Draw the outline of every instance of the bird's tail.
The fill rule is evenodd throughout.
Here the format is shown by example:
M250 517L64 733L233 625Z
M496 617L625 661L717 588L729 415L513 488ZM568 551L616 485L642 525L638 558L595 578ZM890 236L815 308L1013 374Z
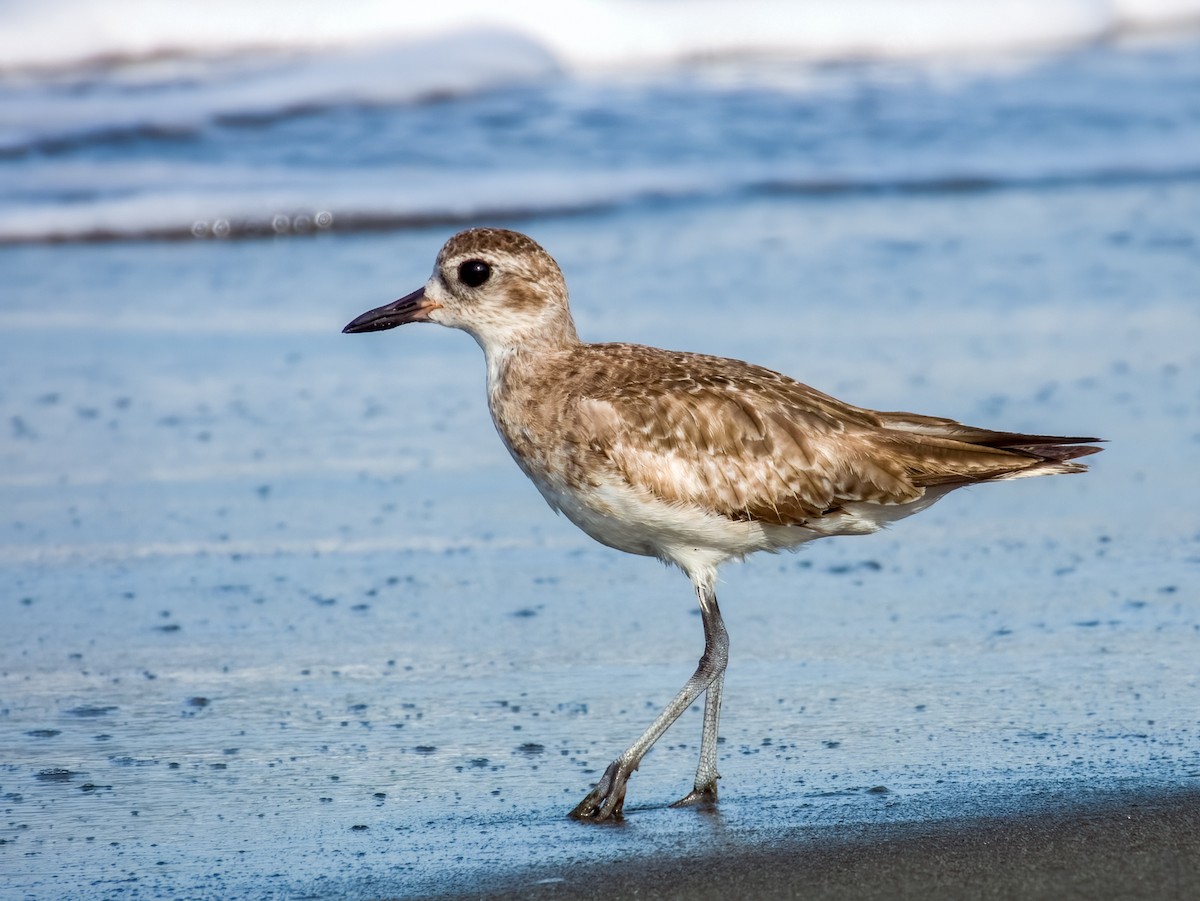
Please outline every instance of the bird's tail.
M879 413L882 424L911 449L914 462L914 482L921 485L960 484L982 481L1003 480L1045 475L1084 472L1087 465L1070 461L1099 452L1103 449L1095 445L1104 439L1091 437L1034 435L989 430L964 425L953 420L907 413Z

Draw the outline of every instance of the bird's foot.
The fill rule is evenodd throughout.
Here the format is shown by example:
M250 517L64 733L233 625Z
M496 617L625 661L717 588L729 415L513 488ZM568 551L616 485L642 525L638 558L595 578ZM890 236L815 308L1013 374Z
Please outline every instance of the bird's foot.
M702 786L695 788L685 796L669 806L676 808L697 805L711 805L716 804L718 798L716 777Z
M627 781L637 767L628 765L619 758L611 763L597 784L569 815L573 818L581 820L600 821L622 818L622 813Z

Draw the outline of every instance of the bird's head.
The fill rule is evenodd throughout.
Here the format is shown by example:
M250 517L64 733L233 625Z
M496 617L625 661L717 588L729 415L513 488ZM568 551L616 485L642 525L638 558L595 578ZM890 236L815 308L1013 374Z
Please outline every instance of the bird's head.
M342 329L345 333L380 331L412 322L432 322L469 332L485 350L516 347L531 342L554 345L578 341L569 310L566 285L557 263L543 248L522 233L492 228L475 228L456 234L442 247L428 282L421 288L393 302L361 314Z

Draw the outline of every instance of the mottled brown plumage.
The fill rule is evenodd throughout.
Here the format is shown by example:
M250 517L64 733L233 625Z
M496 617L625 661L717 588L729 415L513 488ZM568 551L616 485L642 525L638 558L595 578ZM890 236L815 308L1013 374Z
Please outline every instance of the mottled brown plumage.
M666 503L692 505L738 520L754 520L776 525L802 525L848 503L904 504L919 499L926 487L965 484L1044 472L1079 472L1085 467L1061 461L1098 450L1071 446L1090 439L1014 435L964 427L954 422L898 413L878 413L846 404L777 373L739 361L624 344L578 345L563 357L561 375L550 383L559 422L569 423L570 444L587 444L591 466L609 465L631 484L641 486Z
M1091 438L1026 435L968 427L948 419L856 408L778 373L737 360L624 344L589 344L579 341L569 309L566 286L556 262L525 235L499 229L471 229L447 241L424 288L355 319L345 331L374 331L413 321L430 321L465 330L479 342L487 361L489 406L498 432L515 460L551 505L597 540L626 552L654 556L682 568L696 587L705 628L705 651L697 670L652 726L619 758L573 813L580 818L601 819L621 815L627 779L665 729L703 692L706 698L701 753L693 790L683 801L716 800L716 740L728 641L713 591L719 565L757 551L790 549L822 536L868 533L921 510L960 485L1085 470L1072 460L1098 451Z

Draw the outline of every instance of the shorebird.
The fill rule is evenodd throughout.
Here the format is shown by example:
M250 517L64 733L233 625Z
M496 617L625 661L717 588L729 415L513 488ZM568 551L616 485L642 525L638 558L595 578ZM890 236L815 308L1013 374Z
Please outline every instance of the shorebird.
M627 781L656 741L703 693L705 697L700 755L692 790L675 805L716 801L718 724L729 643L715 594L718 566L758 551L783 551L825 536L866 534L925 509L953 489L971 484L1086 470L1072 459L1098 452L1095 438L1028 435L970 427L949 419L899 412L878 412L847 404L779 373L737 360L624 343L586 344L577 336L560 267L542 247L525 235L503 229L475 228L451 236L439 252L431 277L421 289L354 318L343 332L372 332L420 321L466 330L479 344L486 358L488 403L495 427L513 459L553 508L604 545L676 566L690 579L699 600L705 647L694 673L646 731L613 761L571 815L588 821L622 817Z

